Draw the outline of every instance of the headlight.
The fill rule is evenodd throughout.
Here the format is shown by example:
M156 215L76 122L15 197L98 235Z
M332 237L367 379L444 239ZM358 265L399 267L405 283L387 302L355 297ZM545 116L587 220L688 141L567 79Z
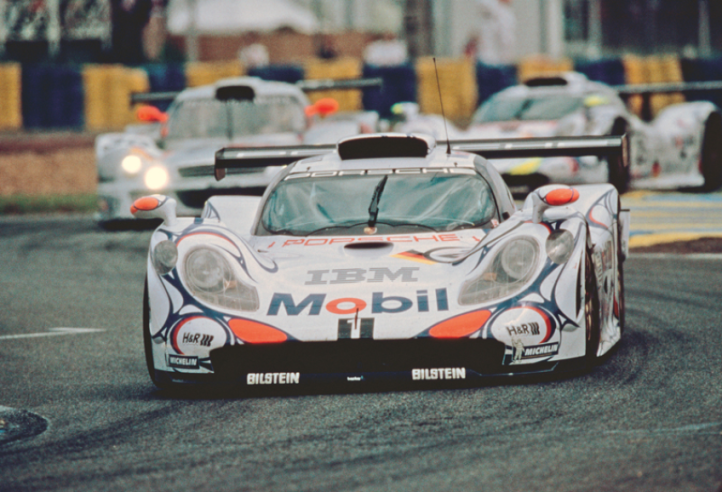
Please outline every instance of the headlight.
M127 173L131 175L135 175L141 170L143 163L140 157L136 155L128 155L123 158L121 162L121 166L123 170Z
M151 257L153 265L157 272L162 275L169 273L176 265L178 257L178 251L174 242L170 240L165 240L158 243L154 248Z
M574 247L574 240L573 236L568 230L561 229L551 233L547 239L545 245L546 252L550 259L557 264L564 264L570 257Z
M504 247L500 255L501 265L508 276L515 280L526 277L531 269L532 270L536 263L537 253L538 248L536 244L533 240L523 238L521 239L513 240Z
M154 166L147 170L145 174L144 180L145 184L149 189L154 190L158 190L164 188L168 184L169 180L169 176L167 171L164 167L160 166Z
M485 271L478 277L464 283L459 298L459 304L464 305L477 304L509 296L517 292L531 279L538 261L539 247L534 239L527 237L519 237L505 243L492 259Z
M249 286L237 279L230 265L221 254L208 248L201 247L192 251L186 256L184 264L184 276L188 289L193 295L210 304L237 310L254 311L259 308L258 296L255 288Z

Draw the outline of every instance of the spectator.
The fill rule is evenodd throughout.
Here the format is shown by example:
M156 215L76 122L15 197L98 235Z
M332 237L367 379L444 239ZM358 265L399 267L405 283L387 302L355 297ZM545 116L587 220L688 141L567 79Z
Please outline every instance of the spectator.
M339 54L332 36L328 34L322 34L319 39L317 46L316 53L317 57L326 60L331 60L337 58Z
M143 31L149 20L153 4L152 0L111 0L112 29L112 58L114 62L135 65L143 63L145 59L143 47Z
M380 36L374 41L365 47L363 55L365 63L370 65L385 66L399 65L405 63L408 59L408 50L405 42L396 38L394 34L389 32Z
M268 66L270 61L268 51L265 45L260 42L260 36L256 32L251 32L248 36L250 43L239 50L238 55L239 60L246 69L258 68Z
M476 41L476 56L482 62L488 64L506 64L513 63L515 58L516 22L515 16L510 0L476 0L479 17L478 29L475 37Z

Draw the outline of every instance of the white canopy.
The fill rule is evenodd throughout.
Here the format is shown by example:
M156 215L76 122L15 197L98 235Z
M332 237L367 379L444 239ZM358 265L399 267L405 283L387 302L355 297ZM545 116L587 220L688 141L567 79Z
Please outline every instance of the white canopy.
M195 29L198 34L236 34L249 31L266 32L286 27L305 34L311 34L317 31L319 24L315 16L308 10L288 0L170 0L167 11L167 28L170 33L176 35L187 35L192 27L192 21L195 21Z

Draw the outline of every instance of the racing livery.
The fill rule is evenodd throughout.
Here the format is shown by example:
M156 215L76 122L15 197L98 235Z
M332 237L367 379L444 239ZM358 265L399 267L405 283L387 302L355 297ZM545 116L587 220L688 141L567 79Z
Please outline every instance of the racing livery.
M178 217L174 198L155 194L136 200L130 210L137 217L164 220L152 236L148 255L143 334L151 381L161 387L190 382L230 382L243 385L292 385L331 380L353 384L385 378L413 382L473 380L480 377L544 372L591 366L621 340L624 322L623 262L627 252L629 213L620 209L617 189L607 184L579 186L549 185L532 192L519 210L502 178L484 156L623 155L624 138L551 139L527 141L453 141L439 148L432 137L419 135L375 134L344 139L335 146L304 146L269 149L225 148L216 154L216 177L246 166L285 165L262 197L214 196L207 201L200 218Z
M592 135L628 135L630 146L629 166L625 168L596 156L508 159L493 161L513 190L524 190L552 182L570 184L610 182L623 192L627 187L665 189L702 186L710 190L718 188L722 182L722 113L713 103L703 101L674 104L666 107L653 119L651 115L650 95L665 93L692 93L722 90L722 83L692 83L631 86L611 86L589 80L581 73L570 72L559 75L537 77L497 93L477 109L468 128L464 130L449 126L450 137L465 139L494 138L519 138ZM445 136L444 120L438 115L420 115L414 104L398 105L398 111L406 120L396 127L401 132L423 132L441 139ZM643 97L642 119L628 109L626 102L631 97Z
M304 92L312 90L360 88L379 84L378 79L369 79L304 81L298 84L268 81L253 77L236 77L179 92L140 94L132 96L134 102L173 101L166 114L151 106L142 106L138 112L139 118L151 124L129 126L125 132L98 135L95 142L100 210L98 219L102 225L111 225L115 219L132 219L128 209L135 199L154 192L163 193L176 199L181 214L199 214L207 198L217 194L237 194L243 191L261 190L271 182L278 168L247 168L239 171L223 183L217 183L213 178L214 151L225 145L260 146L335 143L342 137L375 131L379 114L370 111L337 112L338 102L324 98L311 105Z

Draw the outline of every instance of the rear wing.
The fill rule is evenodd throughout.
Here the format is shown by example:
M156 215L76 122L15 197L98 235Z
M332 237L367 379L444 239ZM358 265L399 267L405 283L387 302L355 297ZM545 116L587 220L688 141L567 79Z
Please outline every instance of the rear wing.
M549 157L566 156L573 157L590 155L622 159L626 168L628 164L628 140L626 136L601 136L516 139L455 140L449 142L450 149L476 154L489 159ZM227 169L240 168L252 168L287 165L305 158L323 155L337 151L337 145L307 145L287 147L223 148L216 152L214 173L217 180L224 179ZM353 137L353 141L359 143L365 139L380 141L383 135L376 135ZM405 157L394 152L393 157Z
M330 90L343 90L360 89L376 87L381 87L383 83L383 79L379 77L375 78L337 79L302 80L295 83L297 87L306 92ZM169 91L167 92L133 93L129 96L131 104L141 103L170 102L182 91Z
M302 159L332 153L337 149L336 145L304 145L288 147L266 147L222 148L215 153L214 175L218 181L225 177L227 169L236 169L266 167L287 165Z
M451 140L449 144L452 150L457 150L476 154L489 159L523 158L542 157L575 157L591 155L606 157L622 157L628 155L628 144L626 136L585 136L578 137L531 138L523 139L499 139Z
M657 94L670 94L677 93L688 94L718 92L722 91L722 81L711 81L707 82L664 83L654 84L630 85L620 85L612 87L626 103L633 96L642 96L642 101L641 118L647 121L652 120L651 96Z

